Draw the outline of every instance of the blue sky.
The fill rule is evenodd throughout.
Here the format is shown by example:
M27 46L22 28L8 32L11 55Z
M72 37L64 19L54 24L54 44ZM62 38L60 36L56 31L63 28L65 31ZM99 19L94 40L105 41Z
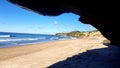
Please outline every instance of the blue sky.
M27 33L32 33L47 34L53 34L61 32L68 32L76 30L83 31L91 31L97 29L88 24L84 24L79 21L78 22L79 16L71 13L63 14L59 16L52 17L39 15L39 14L26 10L19 7L8 2L6 1L8 0L0 0L0 32L12 32Z

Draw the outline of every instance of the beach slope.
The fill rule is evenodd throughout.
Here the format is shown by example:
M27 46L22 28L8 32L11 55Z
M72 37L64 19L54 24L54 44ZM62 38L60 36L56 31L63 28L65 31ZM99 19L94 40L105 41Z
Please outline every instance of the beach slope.
M33 44L29 45L19 46L7 48L0 48L0 68L82 68L96 68L98 65L102 68L109 68L105 66L109 66L109 65L105 63L114 64L120 62L115 60L120 60L118 57L119 57L118 53L118 49L120 52L120 49L117 47L113 46L109 46L105 45L102 43L104 39L100 38L82 38L84 39L80 39L64 40L56 41L43 43L37 44ZM116 67L117 68L117 65L113 66ZM110 58L107 57L111 56L110 57ZM108 63L111 62L113 63ZM102 67L101 66L102 65L103 65ZM96 62L98 63L95 63Z

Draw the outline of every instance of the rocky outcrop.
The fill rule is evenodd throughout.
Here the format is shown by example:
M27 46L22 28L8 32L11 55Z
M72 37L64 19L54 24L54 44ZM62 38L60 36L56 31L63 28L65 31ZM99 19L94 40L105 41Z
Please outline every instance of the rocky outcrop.
M31 10L41 14L51 16L55 16L59 15L63 13L68 13L70 12L75 14L80 15L79 21L83 22L84 23L90 24L97 28L105 37L111 41L111 44L115 44L116 46L120 46L119 39L120 41L120 35L119 37L120 33L119 30L116 29L119 29L118 24L119 26L119 21L118 17L119 13L119 10L117 6L120 6L117 4L117 0L113 1L106 2L103 0L96 0L96 1L94 0L94 2L90 0L8 0L11 2L19 5L23 7Z
M56 33L56 35L61 36L68 36L68 33Z

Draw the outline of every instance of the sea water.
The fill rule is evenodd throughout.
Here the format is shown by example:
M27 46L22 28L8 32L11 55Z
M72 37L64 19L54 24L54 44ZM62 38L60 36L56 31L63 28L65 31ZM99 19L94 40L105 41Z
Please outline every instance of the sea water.
M39 43L52 41L59 40L70 39L70 37L65 36L67 37L63 36L50 35L44 34L34 34L24 33L20 33L6 32L0 32L0 48L9 47L14 46L18 46L22 45L29 44Z

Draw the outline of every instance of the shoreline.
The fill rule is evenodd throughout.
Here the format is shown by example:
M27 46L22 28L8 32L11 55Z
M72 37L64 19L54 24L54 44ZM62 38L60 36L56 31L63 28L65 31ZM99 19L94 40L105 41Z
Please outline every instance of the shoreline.
M61 40L49 42L42 43L36 44L34 44L19 46L7 48L0 48L0 68L46 68L52 65L61 61L64 61L65 63L67 62L63 60L67 60L71 58L76 55L84 53L87 53L88 51L88 54L89 55L89 51L95 50L98 49L98 51L102 51L100 50L105 49L107 50L100 53L103 54L101 53L106 53L106 54L112 51L109 51L109 48L107 51L108 46L107 46L102 43L103 41L103 39L99 38L84 38L80 39L76 39L66 40ZM81 62L87 61L88 60L82 60ZM97 54L95 53L95 55L91 56L92 58L93 57ZM102 58L106 59L108 58L104 57ZM84 59L87 59L87 56L86 58ZM84 63L87 64L89 63ZM65 67L60 67L63 68ZM78 58L77 60L79 60ZM96 60L95 62L97 62ZM73 62L72 64L74 64ZM89 57L88 55L88 57L89 58ZM68 63L69 65L69 62Z
M44 43L57 41L62 40L72 40L70 39L58 39L56 40L51 40L39 41L33 42L21 43L17 43L9 45L10 44L4 45L5 44L1 45L0 44L0 48L6 48L19 46L29 45L33 44L37 44Z
M11 46L7 45L8 46L4 45L6 46L2 45L0 48L9 48L13 47L20 46L32 45L37 44L50 42L55 41L55 40L50 40L52 41L48 41L38 42L31 42L22 44L18 44L10 45ZM58 40L56 40L56 41L57 41Z
M45 49L49 47L52 47L51 45L48 45L50 43L51 44L51 43L60 42L60 41L65 41L66 39L65 40L52 40L52 41L47 41L47 42L30 43L30 44L28 43L29 44L15 45L15 46L10 46L10 47L3 47L3 48L0 48L0 62L1 60L5 60L16 57L16 56L24 55L24 54L29 54L33 52L36 52L46 48ZM73 40L73 39L67 39L67 42L68 40ZM34 47L38 47L34 49ZM30 48L30 50L26 50ZM5 53L1 53L1 52L5 52ZM33 48L32 51L31 48ZM47 47L46 44L47 44ZM39 47L38 46L39 46ZM31 50L31 51L30 50Z

